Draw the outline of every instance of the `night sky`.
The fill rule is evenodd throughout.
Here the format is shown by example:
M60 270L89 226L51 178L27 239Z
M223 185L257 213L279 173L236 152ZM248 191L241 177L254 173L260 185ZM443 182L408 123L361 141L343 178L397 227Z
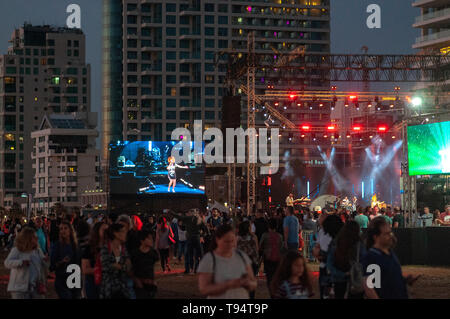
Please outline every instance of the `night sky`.
M412 0L332 0L332 14L331 25L332 53L360 53L361 47L365 45L369 48L368 53L391 54L413 54L412 45L419 34L418 30L412 28L415 17L419 15L419 10L411 6ZM99 131L101 131L101 64L102 0L20 0L8 1L2 0L0 4L0 53L6 53L10 36L14 28L22 26L25 21L35 24L46 24L64 26L68 15L65 11L67 6L72 3L80 5L82 12L81 20L83 30L87 38L87 61L92 67L92 111L99 112ZM367 6L373 3L381 6L382 29L367 29L366 20L369 15L366 11ZM390 90L393 84L381 86L372 86L373 89L378 88ZM338 85L342 90L347 88L343 83Z

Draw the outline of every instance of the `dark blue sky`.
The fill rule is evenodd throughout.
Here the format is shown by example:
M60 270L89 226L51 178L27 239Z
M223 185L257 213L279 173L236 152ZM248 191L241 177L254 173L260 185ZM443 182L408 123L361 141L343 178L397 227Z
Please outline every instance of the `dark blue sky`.
M332 53L360 53L361 46L366 45L369 49L369 53L392 54L410 54L415 52L411 48L419 31L412 29L414 18L419 14L419 10L411 6L412 0L332 0L332 34ZM82 15L82 28L87 38L87 61L92 65L92 110L99 112L99 125L101 121L100 111L101 107L101 47L102 13L102 0L19 0L9 1L1 0L0 5L0 53L6 53L10 36L14 28L19 27L26 21L35 24L47 24L64 26L67 18L66 9L67 5L74 3L81 5ZM367 6L372 3L380 5L381 9L382 29L367 29L366 20L369 15L366 11ZM393 86L385 84L384 88Z

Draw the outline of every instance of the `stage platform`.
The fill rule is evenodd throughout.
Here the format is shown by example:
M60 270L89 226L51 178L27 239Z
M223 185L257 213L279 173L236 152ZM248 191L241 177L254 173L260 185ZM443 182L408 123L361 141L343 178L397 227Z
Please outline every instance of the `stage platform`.
M111 211L117 214L147 214L151 213L154 214L161 213L166 209L170 209L178 213L187 211L192 208L197 208L202 211L206 211L207 201L207 197L203 194L192 194L167 192L167 186L166 184L164 193L123 194L112 194L110 199ZM175 188L177 190L178 186Z

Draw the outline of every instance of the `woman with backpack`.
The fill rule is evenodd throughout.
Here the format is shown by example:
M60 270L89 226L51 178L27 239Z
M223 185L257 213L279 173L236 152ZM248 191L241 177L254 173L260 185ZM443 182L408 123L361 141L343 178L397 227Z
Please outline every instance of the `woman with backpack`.
M47 272L47 266L46 258L38 245L38 239L34 229L30 227L25 227L18 235L15 241L15 246L9 254L4 263L5 267L11 270L7 291L11 293L12 299L40 299L44 298L46 292Z
M101 271L100 266L100 252L101 248L105 245L105 232L108 227L108 224L101 222L97 222L92 229L89 240L88 244L85 248L82 253L82 272L84 276L84 294L87 299L99 299L99 289L100 281L101 277L97 275L97 280L96 280L96 267L98 268L97 271Z
M335 299L344 299L346 294L348 299L362 299L364 294L364 289L362 283L362 278L363 274L360 260L366 255L366 250L360 236L360 228L358 223L354 221L348 221L341 229L335 239L330 245L327 258L327 268L330 274L331 282L334 288Z
M249 292L255 290L257 285L257 281L253 273L250 258L243 252L236 249L236 238L235 231L230 225L226 224L221 226L215 231L210 252L204 255L198 267L199 279L199 289L201 294L205 295L209 299L249 299Z
M330 215L321 215L319 220L319 224L320 228L317 235L317 242L314 248L313 252L314 256L318 259L320 263L319 268L319 276L320 298L325 299L333 298L334 292L331 285L330 278L327 268L327 258L329 251L329 247L333 239L336 237L343 225L342 220L335 214Z
M239 226L237 241L237 249L247 254L250 259L252 263L252 269L255 276L257 275L259 266L258 264L259 258L259 254L258 241L256 235L251 232L251 225L249 221L243 221ZM250 299L254 299L255 293L253 290L250 294Z
M276 231L277 227L277 220L273 218L269 220L268 225L269 230L261 236L260 247L261 255L263 256L264 270L267 280L267 284L269 289L270 295L271 293L270 284L278 266L281 260L281 253L285 250L284 243L282 236Z

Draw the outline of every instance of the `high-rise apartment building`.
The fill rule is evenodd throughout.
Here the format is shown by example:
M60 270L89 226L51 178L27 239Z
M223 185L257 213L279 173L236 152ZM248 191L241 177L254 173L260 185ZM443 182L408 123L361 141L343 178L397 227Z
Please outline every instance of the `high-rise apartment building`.
M445 55L450 55L450 0L417 0L411 4L420 10L420 15L415 19L414 28L420 29L421 35L417 38L413 48L426 53L440 54ZM447 77L446 81L438 83L440 92L448 92L450 89L450 78ZM450 100L441 100L435 102L442 107L450 107ZM423 84L421 86L417 86L417 89L429 89L435 85ZM450 64L444 67L447 71L447 75L450 74ZM436 105L430 105L434 107Z
M32 155L34 173L33 187L34 191L33 208L46 214L56 203L60 203L66 207L80 207L82 203L82 197L86 190L100 189L100 160L99 152L96 148L96 140L98 133L94 125L90 125L83 116L68 114L50 114L43 119L38 129L31 134L35 146Z
M255 53L289 52L303 45L308 53L330 53L330 0L283 0L239 1L185 0L159 1L137 0L104 0L103 113L103 158L107 157L108 143L118 140L170 140L171 131L177 127L192 127L193 120L202 119L205 128L212 126L220 127L222 102L227 64L227 60L221 60L215 65L215 54L229 48L242 52L247 52L247 36L250 31L255 31ZM329 80L302 72L297 72L298 78L281 78L276 74L271 75L263 72L257 74L257 94L262 94L268 85L274 85L276 89L303 89L308 90L329 89ZM307 121L310 125L326 126L330 120L330 108L321 108L317 105L290 106L285 108L280 100L280 110L297 125ZM310 135L302 137L300 132L283 134L280 151L293 149L290 155L303 158L305 145L311 148L314 138ZM242 125L246 125L245 112L246 104L243 99ZM309 160L321 159L319 155L306 152ZM262 113L257 120L261 125L265 119Z
M34 194L32 184L34 176L32 165L32 154L34 146L31 136L32 131L38 130L45 114L60 113L78 113L93 120L92 113L90 116L90 66L86 64L85 51L85 36L81 30L46 26L25 25L12 33L8 53L0 56L0 206L3 206L5 196L19 198L23 193Z

